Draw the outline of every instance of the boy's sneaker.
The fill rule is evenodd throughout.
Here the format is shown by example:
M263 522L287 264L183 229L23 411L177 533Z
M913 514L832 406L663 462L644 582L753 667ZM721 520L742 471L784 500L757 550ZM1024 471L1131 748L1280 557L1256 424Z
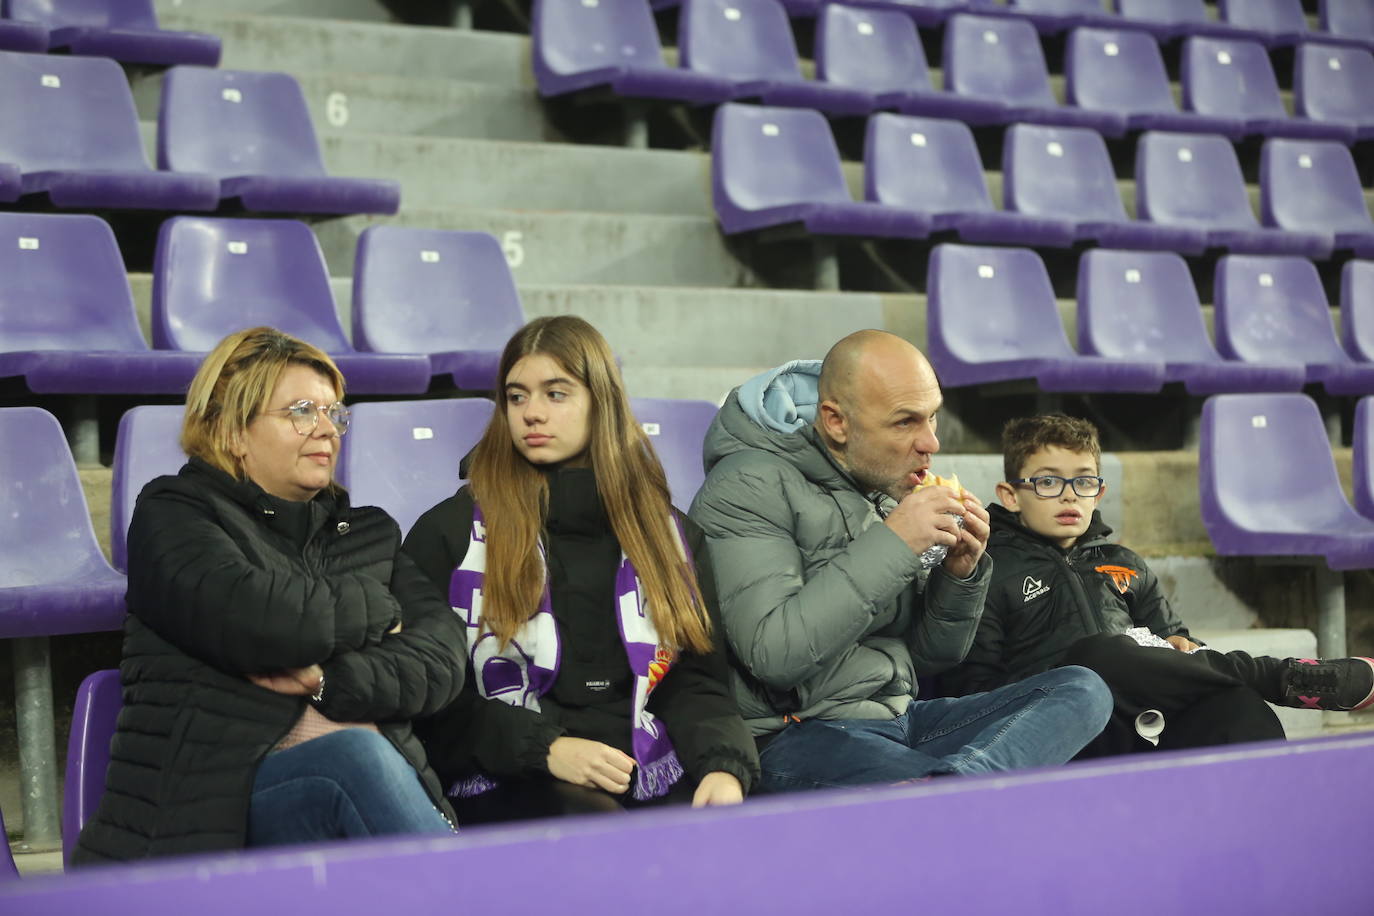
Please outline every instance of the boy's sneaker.
M1356 711L1374 704L1374 660L1362 656L1327 660L1287 658L1282 678L1282 691L1284 706L1336 711Z

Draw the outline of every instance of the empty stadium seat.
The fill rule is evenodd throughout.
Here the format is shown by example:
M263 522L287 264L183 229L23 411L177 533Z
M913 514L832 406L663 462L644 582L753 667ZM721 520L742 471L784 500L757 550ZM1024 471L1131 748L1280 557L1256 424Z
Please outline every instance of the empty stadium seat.
M985 0L848 0L850 5L868 8L896 10L909 17L919 26L940 26L952 15L985 5Z
M1220 20L1229 25L1267 36L1266 43L1272 46L1292 45L1308 35L1307 19L1300 0L1216 0Z
M1185 40L1181 56L1181 82L1184 107L1201 114L1244 119L1247 134L1336 140L1348 144L1354 141L1355 130L1352 125L1290 117L1284 105L1269 54L1259 42L1194 36Z
M62 809L63 862L70 868L71 856L82 828L95 812L104 793L106 773L111 758L111 744L122 705L122 690L119 670L108 669L94 672L82 680L77 692L68 742Z
M20 22L9 19L0 18L0 51L11 51L27 53L45 53L48 48L48 30L36 23Z
M1005 209L1043 219L1057 219L1071 226L1075 238L1094 241L1102 246L1197 253L1205 248L1205 233L1189 227L1165 226L1129 219L1123 205L1112 165L1102 136L1089 129L1016 124L1007 130L1003 145L1003 188Z
M709 401L657 398L631 398L631 411L644 429L665 472L673 505L685 511L704 482L703 447L706 432L717 412L716 406Z
M204 33L166 30L160 28L152 0L7 0L7 13L11 19L35 23L49 30L48 49L79 55L110 58L127 63L162 65L187 64L215 66L220 59L221 43L217 36Z
M1108 13L1100 0L1009 0L1008 9L1031 22L1041 33L1050 34L1081 26L1099 25L1110 28L1118 17Z
M1355 362L1340 346L1321 282L1313 263L1299 257L1230 256L1221 258L1216 265L1213 290L1217 347L1225 357L1249 361L1303 363L1307 368L1307 383L1320 383L1333 395L1361 395L1374 392L1374 364Z
M1255 364L1224 360L1209 339L1199 299L1185 260L1175 253L1095 249L1084 253L1079 260L1077 290L1078 348L1081 353L1122 360L1155 360L1165 362L1166 381L1183 383L1190 393L1200 395L1233 392L1300 391L1305 381L1305 368L1295 364Z
M20 171L17 167L7 163L0 163L0 203L6 203L18 200L22 193L22 179Z
M1246 123L1242 119L1180 111L1175 101L1167 72L1156 40L1146 32L1121 29L1077 28L1070 33L1065 53L1066 96L1070 103L1086 110L1123 113L1129 130L1158 129L1221 134L1237 140L1247 133Z
M1264 224L1291 231L1333 233L1335 250L1352 250L1360 257L1374 257L1374 222L1371 218L1350 149L1336 141L1277 139L1265 141L1261 154L1261 211Z
M200 362L194 355L151 351L140 330L124 262L110 226L95 216L80 214L0 213L0 378L22 376L31 391L48 394L179 394L185 391Z
M1351 260L1342 267L1340 303L1342 332L1341 336L1344 349L1356 361L1362 363L1374 363L1374 262L1369 261Z
M145 485L158 476L176 474L187 460L179 442L184 414L183 405L140 405L125 411L118 425L112 472L110 517L111 564L120 571L127 571L127 533L138 496Z
M19 878L19 874L8 842L5 842L3 852L0 856L0 885ZM2 813L0 813L0 835L6 835Z
M1218 555L1325 556L1332 569L1357 568L1374 564L1374 522L1357 514L1344 496L1321 415L1315 403L1302 394L1228 394L1209 398L1203 407L1199 462L1201 516Z
M1253 212L1233 144L1221 136L1148 131L1140 137L1135 162L1137 211L1140 218L1164 225L1205 229L1208 246L1239 253L1270 254L1325 258L1330 255L1334 240L1330 234L1261 228Z
M712 190L714 207L723 232L730 234L798 223L812 235L920 238L929 232L929 221L921 214L868 202L856 202L850 197L836 144L825 119L817 111L729 104L720 106L715 113L712 140Z
M535 0L532 13L531 40L534 73L541 96L551 97L594 88L605 88L619 96L629 98L670 99L699 103L719 103L734 97L734 85L730 80L668 66L663 58L659 35L646 0Z
M220 179L219 198L239 201L245 210L310 214L395 213L399 207L400 185L392 180L334 177L326 172L306 102L298 82L290 74L221 70L198 67L173 67L165 76L158 122L158 160L161 168L209 173Z
M1374 519L1374 397L1364 397L1357 403L1353 432L1353 464L1354 506L1365 518Z
M419 229L396 226L372 226L360 235L354 264L352 308L353 339L358 350L387 353L427 353L432 374L451 374L455 386L463 389L496 390L499 356L506 342L526 321L513 278L498 240L485 233Z
M1090 127L1110 136L1121 135L1127 126L1124 116L1116 112L1091 111L1059 104L1051 91L1047 67L1038 35L1031 24L1015 18L965 15L951 17L946 27L943 50L943 70L946 89L964 96L1000 102L1009 109L1006 120L1055 125Z
M962 241L981 243L991 242L1029 246L1068 247L1074 242L1074 226L1064 220L1039 218L995 208L987 188L982 165L971 129L964 122L881 113L869 118L865 146L865 191L867 200L919 212L930 218L932 231L953 230Z
M182 216L166 220L159 231L154 266L152 305L152 334L155 347L204 353L230 333L258 325L270 325L322 348L333 357L353 393L420 393L427 390L430 377L429 359L421 354L357 353L347 340L334 305L323 255L316 237L306 224L291 220L224 219Z
M1256 37L1252 32L1209 19L1205 0L1115 0L1116 9L1123 18L1131 20L1134 27L1146 29L1162 40L1188 34L1213 35L1224 37Z
M1374 53L1364 48L1308 43L1297 46L1294 68L1293 85L1295 110L1298 115L1317 121L1352 125L1358 139L1374 139L1374 94L1369 91L1374 82Z
M457 490L460 484L460 462L479 440L493 411L493 401L481 398L362 403L353 405L351 425L342 448L337 471L338 481L349 490L351 504L380 506L399 523L403 536L424 512Z
M1156 392L1164 385L1165 368L1161 361L1126 361L1076 354L1070 345L1061 323L1049 276L1040 258L1030 250L941 244L933 249L928 266L927 353L943 385L955 387L1016 380L1033 380L1045 391L1116 392Z
M796 43L785 10L777 0L683 0L678 27L679 65L692 71L733 81L735 99L758 98L763 104L814 109L837 115L864 115L872 110L872 97L868 92L802 78Z
M161 173L150 168L144 151L132 95L125 74L115 62L106 59L0 52L0 160L21 170L23 195L45 194L55 207L167 210L213 210L218 204L218 183L211 175Z
M1320 0L1319 21L1322 30L1342 38L1359 40L1374 46L1374 5L1367 0Z

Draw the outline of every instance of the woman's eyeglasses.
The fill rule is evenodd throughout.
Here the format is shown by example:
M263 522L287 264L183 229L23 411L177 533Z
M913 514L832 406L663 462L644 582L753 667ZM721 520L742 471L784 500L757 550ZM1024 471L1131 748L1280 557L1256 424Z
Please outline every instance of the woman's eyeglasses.
M305 437L314 432L318 426L320 414L326 415L334 427L337 435L341 436L346 433L350 420L350 409L341 402L337 402L327 405L318 405L313 400L303 399L281 408L267 409L265 413L285 413L290 419L296 432Z

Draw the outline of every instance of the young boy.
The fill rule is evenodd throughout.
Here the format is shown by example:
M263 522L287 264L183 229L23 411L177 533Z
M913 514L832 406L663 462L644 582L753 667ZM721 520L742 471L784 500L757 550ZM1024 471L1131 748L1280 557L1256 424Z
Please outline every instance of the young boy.
M1106 539L1110 532L1096 509L1107 485L1099 475L1100 451L1096 427L1086 421L1055 414L1012 420L1003 430L1005 480L995 488L1002 506L990 505L991 529L988 552L994 559L993 576L974 644L960 667L943 678L947 691L959 695L987 690L1065 664L1085 665L1098 673L1112 689L1117 706L1105 732L1083 755L1120 753L1150 748L1152 713L1162 714L1163 731L1155 737L1159 748L1191 747L1284 737L1279 721L1264 701L1289 706L1336 710L1357 710L1374 703L1374 661L1364 658L1320 660L1253 657L1243 652L1222 653L1198 646L1162 594L1156 578L1139 555Z

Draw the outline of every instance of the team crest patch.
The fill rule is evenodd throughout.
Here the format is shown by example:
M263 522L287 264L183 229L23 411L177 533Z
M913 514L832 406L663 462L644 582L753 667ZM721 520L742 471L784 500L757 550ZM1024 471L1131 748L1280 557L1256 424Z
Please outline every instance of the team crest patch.
M1096 571L1110 576L1119 593L1123 594L1127 592L1132 579L1139 577L1139 573L1127 567L1112 565L1095 566Z

